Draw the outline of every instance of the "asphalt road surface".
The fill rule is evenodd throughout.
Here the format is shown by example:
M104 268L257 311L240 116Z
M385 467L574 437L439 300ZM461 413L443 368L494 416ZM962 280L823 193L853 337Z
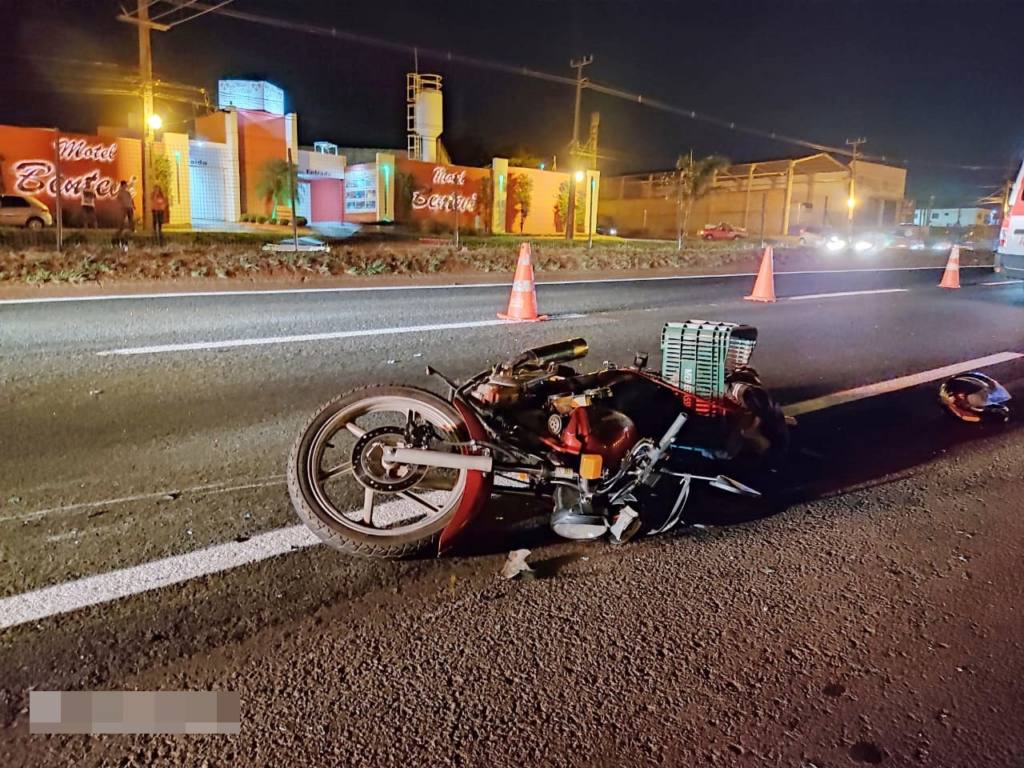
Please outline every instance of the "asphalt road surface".
M0 627L0 764L7 765L445 765L848 765L1019 765L1024 745L1020 716L1024 687L1013 673L1024 661L1019 554L1023 542L1020 415L1003 429L973 428L946 419L935 404L935 370L978 359L1024 401L1024 285L999 282L989 269L965 269L961 291L938 290L938 269L779 275L776 305L743 302L751 278L629 280L541 285L537 294L548 323L501 325L494 317L507 299L507 287L359 290L0 303ZM634 350L647 350L656 369L662 323L694 317L749 322L761 330L754 363L783 403L797 404L853 388L923 374L872 396L803 415L785 503L766 517L707 503L697 510L706 527L621 548L553 542L537 518L503 502L452 558L395 563L351 559L310 543L296 524L283 484L284 458L302 422L323 400L365 383L402 382L435 387L422 372L428 362L454 377L468 375L523 348L578 335L591 342L590 363L631 361ZM30 737L27 732L27 689L232 689L242 694L242 734L235 737ZM136 566L146 575L164 557L180 583L146 592L133 577L109 601L60 615L16 619L11 598ZM503 583L496 578L505 550L533 547L538 579ZM231 568L224 553L234 545L248 554Z

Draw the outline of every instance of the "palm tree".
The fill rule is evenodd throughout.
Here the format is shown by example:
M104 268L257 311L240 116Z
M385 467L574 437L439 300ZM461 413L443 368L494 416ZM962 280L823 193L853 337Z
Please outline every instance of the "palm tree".
M681 250L685 233L694 202L704 197L711 191L718 173L729 166L729 160L719 155L712 155L702 158L694 159L692 151L687 155L682 155L677 159L675 171L667 174L664 180L670 195L675 197L677 205L676 215L677 231L677 250Z
M293 194L297 194L297 166L281 159L271 159L263 166L257 186L257 192L266 201L271 202L271 218L276 221L278 206L290 205Z

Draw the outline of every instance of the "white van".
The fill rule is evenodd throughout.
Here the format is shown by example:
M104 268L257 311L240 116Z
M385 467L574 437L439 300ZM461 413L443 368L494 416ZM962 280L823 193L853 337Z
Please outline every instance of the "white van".
M1024 182L1024 166L1023 164L1017 178L1011 190L1008 205L1008 209L1001 225L997 255L1007 277L1016 278L1024 278Z

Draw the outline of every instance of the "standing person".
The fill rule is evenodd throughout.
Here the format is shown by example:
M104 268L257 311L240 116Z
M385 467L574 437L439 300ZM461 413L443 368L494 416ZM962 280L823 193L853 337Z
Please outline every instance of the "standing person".
M157 238L158 246L163 247L162 228L165 222L168 204L167 199L160 185L155 185L151 197L151 207L153 218L153 222Z
M118 211L119 221L118 229L115 237L125 251L127 249L127 240L123 238L126 227L130 233L134 231L134 202L126 181L121 180L119 186L116 196L116 203Z
M97 229L96 206L96 194L93 188L93 179L88 179L82 192L82 201L81 205L84 216L84 226L86 229L90 228Z

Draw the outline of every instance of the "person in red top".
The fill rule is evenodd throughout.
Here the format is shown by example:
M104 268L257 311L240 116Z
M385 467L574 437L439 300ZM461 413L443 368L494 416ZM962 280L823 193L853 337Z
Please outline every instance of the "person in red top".
M162 234L162 229L166 219L168 204L167 199L162 189L159 185L155 185L151 197L151 207L155 232L157 237L158 245L162 247L163 243Z

